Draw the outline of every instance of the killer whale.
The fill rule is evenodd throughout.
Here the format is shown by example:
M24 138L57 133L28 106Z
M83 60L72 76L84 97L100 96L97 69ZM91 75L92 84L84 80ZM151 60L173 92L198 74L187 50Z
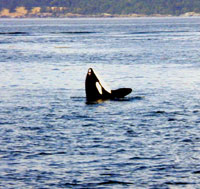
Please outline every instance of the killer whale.
M95 71L91 68L89 68L86 76L85 85L85 89L87 101L96 101L101 99L104 100L109 99L122 98L132 92L132 89L130 88L120 88L115 90L111 90L107 85Z

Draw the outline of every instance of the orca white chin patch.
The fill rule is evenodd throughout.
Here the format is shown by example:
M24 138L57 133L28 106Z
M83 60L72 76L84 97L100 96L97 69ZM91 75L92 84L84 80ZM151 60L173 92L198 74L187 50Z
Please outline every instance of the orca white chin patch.
M96 86L98 90L101 95L103 94L101 84L100 86L99 82L96 82Z

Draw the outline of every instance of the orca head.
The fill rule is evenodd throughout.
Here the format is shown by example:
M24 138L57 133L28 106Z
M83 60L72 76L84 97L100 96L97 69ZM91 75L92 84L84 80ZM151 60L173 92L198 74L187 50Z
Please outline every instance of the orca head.
M86 80L87 85L94 85L94 83L98 82L98 79L96 75L95 74L94 70L91 68L89 68L87 73Z
M99 99L104 99L109 98L110 94L111 93L107 91L104 86L102 86L102 79L100 82L100 76L98 76L96 72L91 68L89 68L87 74L85 82L86 97L88 101L95 101Z
M92 68L89 68L88 71L87 75L90 76L93 74L94 74L94 72Z
M92 68L89 68L86 76L85 84L86 96L88 101L94 101L101 98L101 94L98 89L97 86L98 84L96 83L99 83L98 79L95 74Z

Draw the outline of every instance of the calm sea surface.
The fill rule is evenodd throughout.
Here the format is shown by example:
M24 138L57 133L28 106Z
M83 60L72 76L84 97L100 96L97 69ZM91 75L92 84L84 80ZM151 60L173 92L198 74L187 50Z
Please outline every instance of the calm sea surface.
M200 188L200 18L148 18L118 19L113 18L109 19L0 19L0 188L160 188ZM90 105L86 104L85 91L85 76L89 67L95 68L113 90L122 87L129 87L133 89L132 93L124 99L114 101L110 100Z

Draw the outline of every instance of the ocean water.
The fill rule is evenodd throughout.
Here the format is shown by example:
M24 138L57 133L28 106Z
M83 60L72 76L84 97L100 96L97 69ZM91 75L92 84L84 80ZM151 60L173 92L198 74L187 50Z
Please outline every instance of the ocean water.
M92 18L70 19L0 19L0 188L160 188L200 188L200 18L118 18L96 19ZM109 100L87 105L85 95L85 77L89 67L95 68L113 90L122 87L131 87L134 91L124 99L116 100Z

